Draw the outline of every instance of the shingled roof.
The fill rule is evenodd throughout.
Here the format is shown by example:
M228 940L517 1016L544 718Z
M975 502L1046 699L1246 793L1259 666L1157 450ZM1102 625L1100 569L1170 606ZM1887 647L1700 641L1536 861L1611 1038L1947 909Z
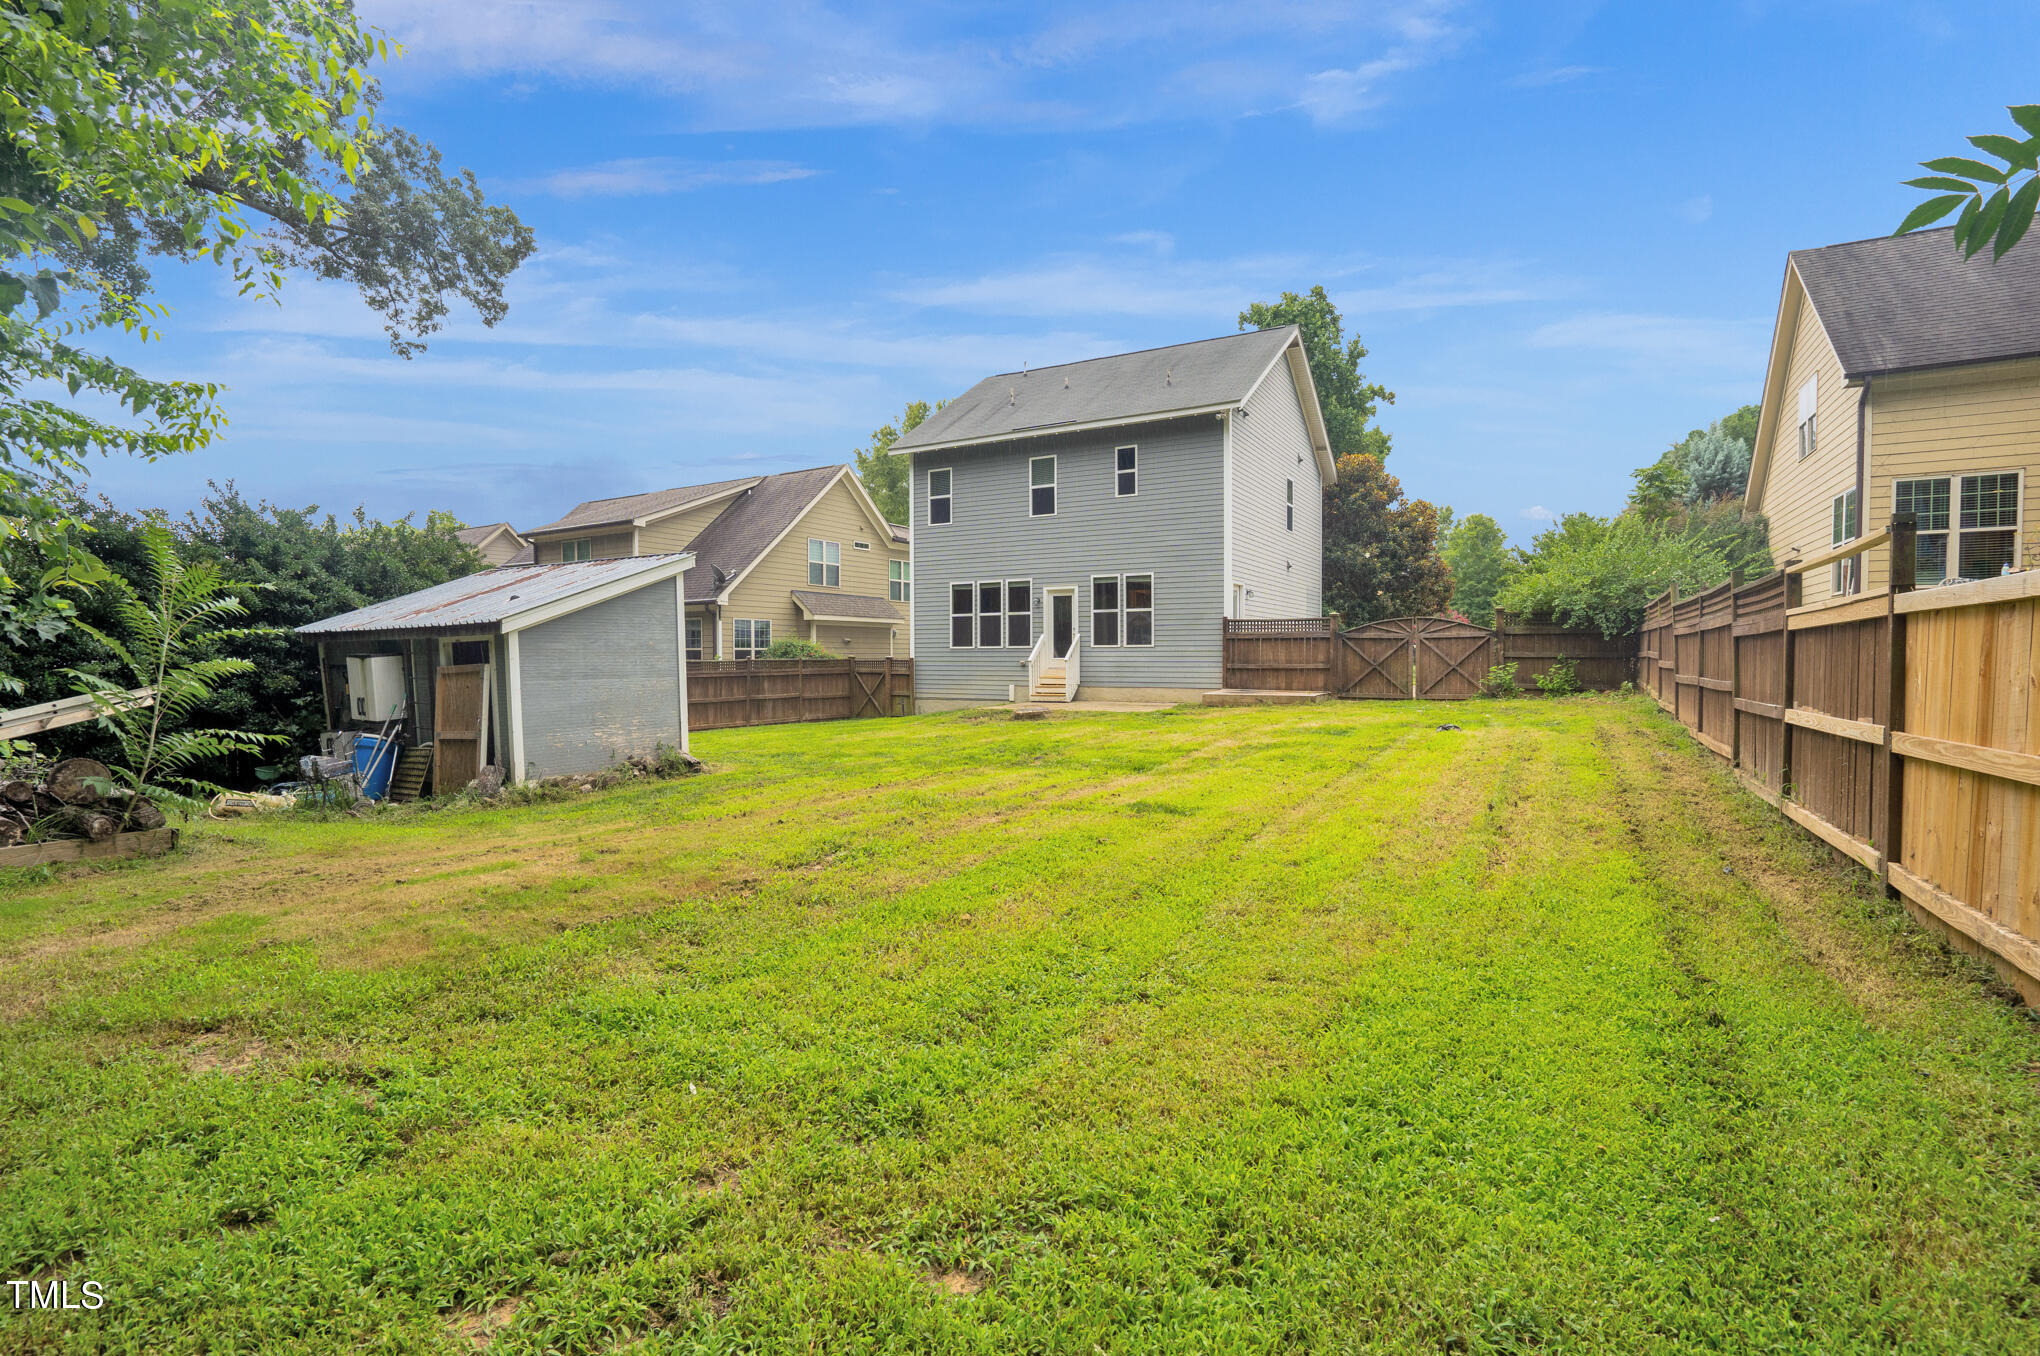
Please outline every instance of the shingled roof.
M1229 408L1244 401L1292 344L1300 346L1298 328L1292 325L987 377L932 415L893 445L894 452L931 451L1027 435L1110 426ZM1303 402L1314 443L1325 443L1321 415L1306 365L1299 363ZM1329 449L1320 452L1329 474Z
M1790 259L1849 380L1928 368L2040 355L2040 248L2031 237L1995 262L1988 249L1969 259L1953 241L1951 229L1939 229L1791 252Z
M837 477L848 474L847 466L839 464L762 477L697 535L688 547L698 561L686 574L686 599L691 602L715 599L728 581L743 573L797 521L803 512Z
M605 499L584 501L559 520L526 531L525 536L576 529L633 525L757 485L766 477L752 476Z

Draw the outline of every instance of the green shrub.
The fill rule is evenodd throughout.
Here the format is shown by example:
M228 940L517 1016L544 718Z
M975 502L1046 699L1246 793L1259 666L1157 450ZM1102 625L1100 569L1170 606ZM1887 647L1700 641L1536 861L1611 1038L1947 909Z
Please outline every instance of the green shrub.
M1480 684L1480 690L1483 696L1498 698L1516 696L1519 690L1517 683L1518 664L1513 662L1490 666Z
M772 660L797 659L825 659L838 657L812 641L796 638L783 638L773 642L759 657Z
M1536 680L1540 690L1548 696L1564 696L1580 692L1582 688L1577 676L1575 664L1570 658L1561 656Z

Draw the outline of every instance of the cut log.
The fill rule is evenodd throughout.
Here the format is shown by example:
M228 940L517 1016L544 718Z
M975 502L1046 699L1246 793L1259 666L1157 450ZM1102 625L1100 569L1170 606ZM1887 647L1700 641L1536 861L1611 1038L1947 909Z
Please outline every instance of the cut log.
M102 796L100 788L111 781L111 771L102 763L88 758L73 758L58 763L45 779L44 789L58 800L70 806L88 806L98 803Z
M92 809L76 806L66 806L55 818L58 826L69 834L99 842L110 841L118 831L118 821L114 816Z
M16 806L33 806L35 799L35 788L31 782L16 779L0 783L0 800Z
M145 797L134 797L121 806L116 815L124 819L122 831L144 831L166 827L167 817L161 808Z
M25 836L25 828L11 819L0 819L0 848L9 847L19 844Z

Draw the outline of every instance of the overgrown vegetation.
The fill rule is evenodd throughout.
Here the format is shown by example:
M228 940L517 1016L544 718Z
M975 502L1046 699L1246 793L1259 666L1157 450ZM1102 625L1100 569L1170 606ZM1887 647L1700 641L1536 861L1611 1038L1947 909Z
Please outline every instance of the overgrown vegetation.
M0 1269L103 1281L105 1310L4 1319L8 1345L86 1350L447 1351L489 1334L491 1356L557 1351L1238 1352L2032 1351L2040 1342L2040 1089L2035 1024L1824 849L1745 796L1646 701L1591 696L1562 703L1354 704L999 721L934 717L721 731L697 737L717 773L531 805L327 823L281 815L199 829L172 859L0 882Z
M803 638L793 637L782 637L772 642L758 657L765 659L825 659L838 657L820 644Z
M1518 663L1513 661L1489 667L1481 680L1480 691L1483 696L1494 698L1504 698L1516 696L1520 690L1517 683Z
M1578 677L1575 663L1570 657L1560 656L1541 673L1537 677L1536 682L1540 691L1548 696L1567 696L1576 694L1583 690Z

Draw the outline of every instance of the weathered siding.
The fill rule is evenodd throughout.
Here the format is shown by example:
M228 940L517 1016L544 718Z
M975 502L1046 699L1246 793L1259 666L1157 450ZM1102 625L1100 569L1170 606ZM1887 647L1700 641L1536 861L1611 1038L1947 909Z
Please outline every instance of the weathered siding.
M659 742L680 746L680 667L677 645L677 590L668 579L519 632L519 656L526 776L541 777L600 770L631 754L649 754Z
M1830 549L1832 498L1856 485L1858 389L1846 387L1842 367L1810 304L1806 304L1794 281L1789 304L1796 308L1785 378L1781 388L1759 511L1768 517L1773 559L1808 558ZM1802 461L1798 452L1798 401L1800 389L1810 376L1818 379L1816 450ZM1831 596L1829 570L1804 575L1802 601L1812 603ZM1866 532L1875 528L1866 506L1861 525Z
M774 638L810 637L810 625L799 616L790 591L814 588L821 592L888 598L888 559L907 559L905 548L895 549L887 534L864 510L846 476L832 483L778 544L731 590L720 621L721 654L732 654L734 619L768 619ZM839 623L823 623L814 638L836 655L860 658L908 657L907 624L903 611L899 623L846 626ZM808 584L807 543L811 538L836 541L840 544L841 584L834 590ZM856 541L867 542L870 550L855 550Z
M2036 504L2033 470L2040 469L2040 360L2020 360L1875 379L1872 385L1871 479L1865 525L1869 530L1886 524L1893 509L1893 481L1923 476L1951 476L1951 497L1959 501L1959 478L1965 474L2017 470L2026 472L2021 486L2019 547L2023 566L2040 565L2040 504ZM1872 552L1871 587L1882 587L1885 561L1883 552Z
M1076 588L1081 682L1085 688L1218 688L1222 672L1223 526L1223 431L1217 416L1200 416L1095 433L1038 437L980 448L914 453L911 485L915 580L914 622L917 700L1004 700L1011 684L1025 681L1025 647L951 649L948 607L951 582L1028 578L1033 586L1033 636L1044 626L1043 591L1054 586ZM1155 575L1155 645L1097 649L1090 644L1090 576L1147 572ZM1037 519L1029 514L1029 460L1050 453L1058 457L1057 514ZM944 466L952 470L953 522L939 527L928 524L927 472ZM1130 444L1139 447L1138 494L1123 499L1114 494L1115 448Z
M1289 363L1281 360L1232 422L1232 581L1244 586L1244 597L1235 614L1245 618L1311 618L1322 614L1322 481ZM1287 528L1287 481L1295 485L1295 528ZM1226 592L1228 611L1232 611L1230 589Z

